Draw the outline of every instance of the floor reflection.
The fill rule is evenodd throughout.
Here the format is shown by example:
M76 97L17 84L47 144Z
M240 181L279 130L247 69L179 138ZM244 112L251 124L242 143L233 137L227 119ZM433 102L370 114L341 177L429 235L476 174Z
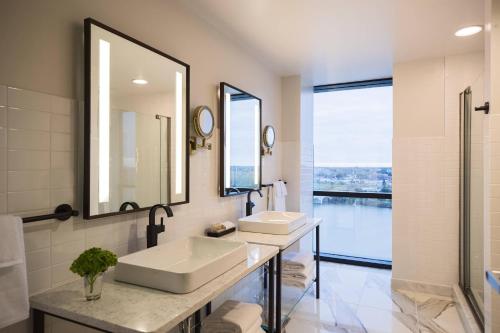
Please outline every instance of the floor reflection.
M390 285L391 276L390 271L329 263L322 263L322 269L321 299L316 301L312 288L296 307L285 329L286 333L341 333L460 333L465 332L462 325L454 302L449 298L403 290L392 291Z

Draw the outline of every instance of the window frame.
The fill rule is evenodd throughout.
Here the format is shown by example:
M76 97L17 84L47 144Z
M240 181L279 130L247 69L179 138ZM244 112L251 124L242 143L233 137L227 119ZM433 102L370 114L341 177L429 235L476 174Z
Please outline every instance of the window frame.
M317 85L313 87L314 94L319 93L323 93L336 91L362 89L389 86L393 86L393 79L392 78L385 78L350 82L331 84ZM386 269L392 269L392 261L358 257L329 253L320 252L319 255L321 261L333 262L354 265ZM358 198L383 199L392 200L392 193L382 192L364 192L342 191L334 191L314 190L313 188L313 196L343 197Z

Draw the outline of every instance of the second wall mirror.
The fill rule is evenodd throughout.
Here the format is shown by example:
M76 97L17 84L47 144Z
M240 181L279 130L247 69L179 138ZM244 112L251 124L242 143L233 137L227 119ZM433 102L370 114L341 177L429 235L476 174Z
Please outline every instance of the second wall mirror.
M88 219L147 209L158 203L173 205L189 202L189 65L90 18L85 20L85 129L84 218Z
M220 157L220 196L226 196L237 195L246 192L251 189L261 189L261 181L261 99L226 83L222 82L219 88L220 110L220 128L221 134Z

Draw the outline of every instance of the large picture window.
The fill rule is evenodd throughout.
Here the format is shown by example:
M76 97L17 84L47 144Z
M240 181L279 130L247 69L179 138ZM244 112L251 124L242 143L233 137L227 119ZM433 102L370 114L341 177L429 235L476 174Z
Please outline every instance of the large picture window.
M392 257L392 94L392 79L377 80L320 86L315 86L314 103L314 215L322 218L324 222L322 228L321 251L324 258L337 259L390 266Z

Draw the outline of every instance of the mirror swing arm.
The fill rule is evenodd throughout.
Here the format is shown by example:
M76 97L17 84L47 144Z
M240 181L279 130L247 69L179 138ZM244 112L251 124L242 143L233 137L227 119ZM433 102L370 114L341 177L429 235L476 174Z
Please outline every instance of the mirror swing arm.
M203 149L212 150L212 144L207 141L212 137L215 126L215 122L213 114L211 110L208 106L204 105L200 105L194 109L192 122L193 124L194 134L190 138L190 153L192 154L199 149Z

